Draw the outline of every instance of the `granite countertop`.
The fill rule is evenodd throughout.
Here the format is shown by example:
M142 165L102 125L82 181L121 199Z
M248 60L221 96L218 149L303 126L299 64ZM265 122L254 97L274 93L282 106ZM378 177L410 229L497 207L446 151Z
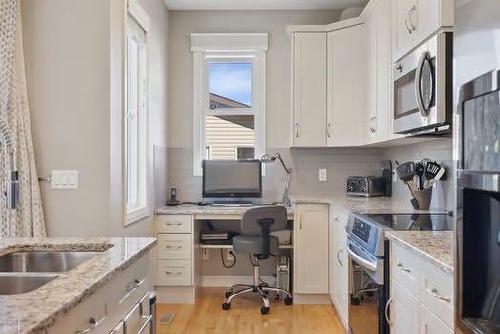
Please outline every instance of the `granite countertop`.
M447 273L454 273L454 251L455 247L454 236L454 231L386 231L385 234L386 238L401 245L411 251L429 261Z
M156 244L156 238L92 238L88 239L68 238L29 238L0 239L0 256L9 253L20 251L45 251L96 251L103 252L67 272L58 273L58 277L38 289L24 294L12 295L0 295L0 332L7 334L38 333L53 325L58 316L67 312L79 304L122 271L132 264Z
M302 204L306 203L311 204L326 204L341 207L350 212L363 214L392 213L447 213L447 211L442 209L420 210L415 210L408 201L403 202L394 200L393 198L379 197L365 198L340 196L329 198L293 198L292 201L295 204ZM202 214L241 215L250 207L212 206L200 206L193 204L184 204L177 206L165 206L155 210L155 214L160 215L183 215ZM289 215L293 213L293 207L288 208Z

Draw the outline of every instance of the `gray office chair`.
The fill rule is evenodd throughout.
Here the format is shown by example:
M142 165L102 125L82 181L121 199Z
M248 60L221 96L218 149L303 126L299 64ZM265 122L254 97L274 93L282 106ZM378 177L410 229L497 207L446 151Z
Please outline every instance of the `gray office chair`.
M261 297L263 301L262 314L268 314L270 307L270 302L267 294L271 291L285 295L285 304L290 306L293 302L292 295L287 291L282 289L271 287L261 280L259 260L267 259L271 254L277 254L279 245L278 238L270 235L271 232L286 229L287 221L287 212L285 206L269 206L250 209L242 216L241 225L241 234L233 238L233 249L236 254L249 254L254 268L254 280L253 285L241 284L234 285L226 293L226 299L222 306L223 310L228 310L233 299L240 295L248 293L258 293Z

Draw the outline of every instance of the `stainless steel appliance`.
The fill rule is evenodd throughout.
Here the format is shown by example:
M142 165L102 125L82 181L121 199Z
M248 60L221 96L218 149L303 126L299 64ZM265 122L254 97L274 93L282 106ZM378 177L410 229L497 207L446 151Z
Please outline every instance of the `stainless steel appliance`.
M385 192L385 187L386 181L383 177L369 176L351 176L347 178L346 185L346 194L349 196L374 197L377 196L384 196Z
M458 318L457 323L464 333L500 333L500 157L500 70L493 70L463 85L460 91L459 106L460 131L459 152L461 157L458 174L457 207L457 224L458 258L459 267L457 281Z
M500 127L499 123L500 103L499 93L500 83L499 76L500 60L499 36L500 26L500 1L486 0L464 1L454 1L455 11L454 46L453 56L454 70L454 99L457 123L454 127L457 139L454 143L454 153L458 160L456 214L457 253L456 285L456 327L463 333L477 333L500 332L499 323L499 302L498 297L500 277L500 248L499 241L500 226L499 190L500 168L498 145Z
M348 236L346 248L350 258L350 286L351 296L349 306L349 326L353 334L372 334L376 333L383 334L390 333L388 322L389 307L388 302L390 289L389 282L389 245L384 236L385 230L453 230L453 218L446 214L381 214L367 215L351 214L346 228ZM367 333L366 328L371 330Z
M434 36L396 63L394 67L394 116L393 127L394 133L404 134L408 133L415 134L435 133L444 132L450 130L452 111L452 45L453 37L451 32L443 32Z

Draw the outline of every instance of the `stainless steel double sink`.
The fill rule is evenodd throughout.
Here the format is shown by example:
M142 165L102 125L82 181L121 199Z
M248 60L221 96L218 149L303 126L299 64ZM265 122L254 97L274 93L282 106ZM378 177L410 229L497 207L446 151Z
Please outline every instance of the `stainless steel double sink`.
M76 267L100 253L98 252L57 251L28 251L24 252L16 252L7 254L0 257L0 295L12 295L26 293L39 288L57 277L59 273L66 272Z

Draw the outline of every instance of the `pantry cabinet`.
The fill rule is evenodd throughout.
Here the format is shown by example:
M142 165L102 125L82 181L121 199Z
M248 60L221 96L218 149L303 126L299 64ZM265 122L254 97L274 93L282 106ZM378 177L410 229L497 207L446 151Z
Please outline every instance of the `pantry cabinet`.
M391 0L392 4L393 60L396 61L413 49L441 28L453 28L454 16L453 0Z

